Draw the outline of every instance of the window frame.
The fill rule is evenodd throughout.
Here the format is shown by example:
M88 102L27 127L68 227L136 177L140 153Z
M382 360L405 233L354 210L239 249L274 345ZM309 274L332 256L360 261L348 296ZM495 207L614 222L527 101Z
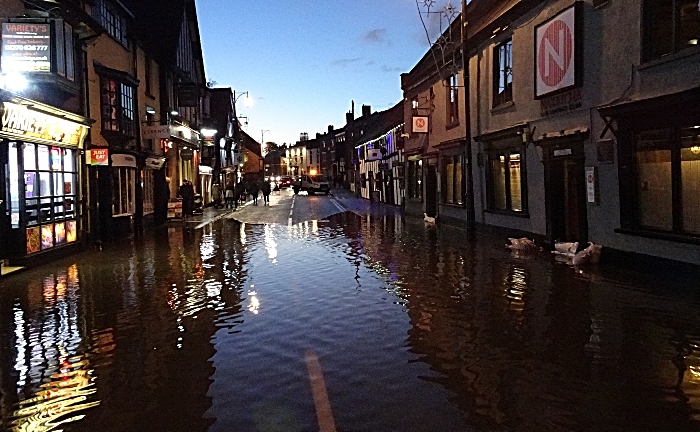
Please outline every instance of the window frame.
M407 179L407 189L406 191L408 199L423 201L423 162L422 158L417 160L407 160L407 171L406 175Z
M107 0L98 0L95 6L96 17L101 26L105 29L106 33L116 41L127 49L130 49L129 36L129 26L126 18L116 8L112 3Z
M636 128L630 135L633 141L633 146L626 150L627 155L623 156L632 163L632 169L627 178L622 179L625 185L626 192L632 200L632 205L626 206L621 204L621 220L626 222L627 228L635 231L655 233L700 239L700 230L696 232L687 230L684 222L683 189L683 163L682 150L687 147L683 147L683 134L685 130L699 128L700 124L694 125L667 125L662 127L650 124L647 128ZM643 189L641 184L640 167L637 156L640 151L639 139L641 134L655 131L661 134L664 130L668 131L667 140L667 148L670 154L670 177L667 181L671 191L671 212L670 216L671 230L645 224L642 223L643 218L640 195Z
M442 204L465 207L466 205L466 172L465 168L466 164L466 156L464 152L450 155L444 155L442 158L443 168L441 176L444 187L442 188L441 195ZM457 179L455 168L459 165L461 167L460 172L461 181L460 183L461 187L459 192L455 190L455 182ZM450 163L453 165L453 169L451 178L448 177L448 170L447 168ZM452 188L452 197L448 197L447 193L451 182Z
M100 76L100 97L101 119L101 127L103 133L118 133L130 137L135 137L136 127L136 88L116 78L107 76ZM110 108L108 113L106 108Z
M659 11L651 3L657 0L644 0L642 3L642 50L641 54L642 58L642 62L647 62L665 57L672 54L689 49L700 49L697 44L683 43L680 38L682 28L680 8L685 0L667 0L671 3L670 26L671 35L667 35L670 40L670 48L663 53L653 52L654 42L658 42L661 38L657 32L652 31L653 28L659 28L659 23L663 23L669 27L668 21L659 20ZM700 31L697 36L700 38Z
M504 41L494 46L493 51L493 59L492 106L497 107L508 103L513 102L513 57L512 36ZM505 57L505 64L502 64L503 58L501 57L502 53ZM502 81L505 84L501 85Z
M515 145L500 146L490 145L485 152L486 158L485 164L486 180L487 211L497 213L529 217L527 178L527 167L526 146L521 144L513 144ZM505 160L508 160L508 167L510 167L510 155L514 153L520 154L520 188L521 210L513 210L513 199L511 190L510 169L506 169L504 173L503 188L505 195L505 208L497 208L496 203L495 187L493 173L492 160L496 157L503 155Z
M446 120L445 118L446 128L450 128L460 124L459 110L459 73L455 73L447 77L445 81L446 95L446 101L445 105L446 109Z

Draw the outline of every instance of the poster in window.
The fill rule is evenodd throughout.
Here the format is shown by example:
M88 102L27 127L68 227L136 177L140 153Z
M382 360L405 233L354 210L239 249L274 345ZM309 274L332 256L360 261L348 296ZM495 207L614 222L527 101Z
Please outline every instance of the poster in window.
M56 223L55 226L55 241L56 245L59 245L65 243L66 239L66 224L64 223Z
M69 243L76 241L77 237L77 222L75 221L67 221L66 224L66 241Z
M45 225L41 227L41 249L43 250L51 248L54 246L54 225Z
M66 181L68 182L64 182L64 195L70 195L72 192L72 182L70 181Z
M40 227L34 227L26 229L26 246L27 254L31 254L40 251L41 239Z

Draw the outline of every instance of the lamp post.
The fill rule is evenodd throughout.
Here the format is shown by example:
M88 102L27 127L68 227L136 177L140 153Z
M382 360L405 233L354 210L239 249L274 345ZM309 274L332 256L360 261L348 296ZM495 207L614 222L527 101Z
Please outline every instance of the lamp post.
M264 138L265 133L269 133L271 131L269 130L261 130L261 153L264 158L266 151L265 147Z
M236 105L239 98L244 95L246 96L244 104L248 106L252 103L252 99L250 96L248 90L237 95L234 89L233 96L233 107L234 135L235 148L233 149L234 153L244 155L245 151L240 131L240 127L238 121L238 114ZM233 157L232 159L234 170L235 183L237 179L242 178L242 170L243 164L242 157L240 158Z
M461 22L462 26L461 33L462 37L461 44L463 71L465 122L466 158L467 157L466 175L467 179L466 201L466 215L467 229L470 234L473 234L475 229L475 207L474 194L473 171L472 139L471 135L470 98L469 65L468 40L467 0L461 0Z

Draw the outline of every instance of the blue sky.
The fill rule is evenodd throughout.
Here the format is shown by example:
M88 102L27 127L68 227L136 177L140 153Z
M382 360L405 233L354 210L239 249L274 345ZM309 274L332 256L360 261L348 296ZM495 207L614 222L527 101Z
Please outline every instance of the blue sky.
M360 113L362 104L371 105L372 111L385 110L401 100L400 74L411 70L428 50L429 45L415 0L235 0L196 0L207 78L217 82L218 87L231 87L239 93L248 91L255 103L246 109L241 97L237 104L239 115L248 116L246 132L260 142L263 130L270 130L264 134L264 141L295 143L301 132L307 132L312 139L317 132L325 132L329 124L341 128L345 123L345 113L351 109L351 101L355 101L356 116ZM432 17L433 34L439 32L439 18Z

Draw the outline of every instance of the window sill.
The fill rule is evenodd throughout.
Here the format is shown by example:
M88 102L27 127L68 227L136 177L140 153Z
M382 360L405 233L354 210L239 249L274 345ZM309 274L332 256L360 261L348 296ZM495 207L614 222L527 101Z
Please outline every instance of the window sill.
M523 212L517 212L505 210L498 210L488 209L483 211L486 213L504 216L508 216L522 218L530 218L529 213Z
M457 121L449 124L447 124L445 126L445 130L450 130L455 128L459 126L461 122Z
M512 100L495 106L490 110L491 113L495 113L501 111L506 110L506 109L514 106L514 102Z
M695 55L700 54L700 45L694 47L690 47L677 51L673 53L667 54L661 57L644 62L637 67L637 70L643 70L678 60Z
M687 244L700 245L700 236L696 237L689 234L687 235L663 232L652 231L640 229L627 229L620 228L613 231L620 234L621 234L654 239L663 240Z

